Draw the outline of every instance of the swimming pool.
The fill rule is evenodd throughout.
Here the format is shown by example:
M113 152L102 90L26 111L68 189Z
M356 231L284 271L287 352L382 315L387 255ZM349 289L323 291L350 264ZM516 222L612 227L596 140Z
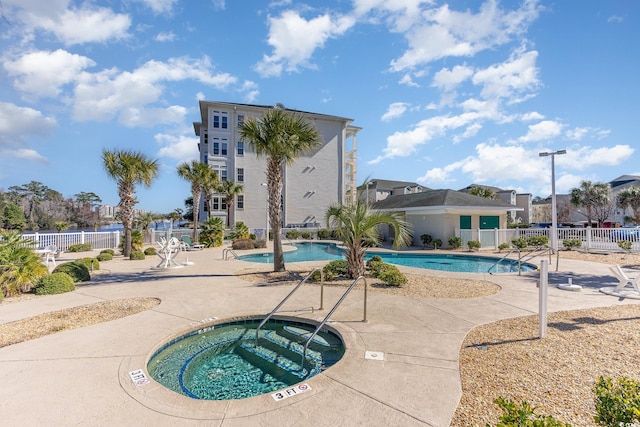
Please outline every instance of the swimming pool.
M518 272L518 262L507 258L496 264L500 258L457 254L419 254L400 252L369 252L365 258L368 259L375 255L380 256L384 262L404 266L451 272L486 273L490 268L495 265L491 270L492 273ZM336 244L330 243L305 242L293 244L297 250L285 252L284 257L285 262L325 261L344 259L344 253ZM252 262L273 263L273 253L268 253L245 255L238 257L239 260ZM536 270L535 265L524 262L521 266L521 272Z
M323 329L312 339L303 362L304 344L317 326L308 323L286 319L271 319L260 329L259 340L256 340L256 330L261 320L257 318L249 318L241 320L213 325L192 331L166 343L150 358L146 368L152 378L170 390L195 399L212 400L241 399L284 389L314 376L338 362L344 354L346 348L340 337L329 329Z

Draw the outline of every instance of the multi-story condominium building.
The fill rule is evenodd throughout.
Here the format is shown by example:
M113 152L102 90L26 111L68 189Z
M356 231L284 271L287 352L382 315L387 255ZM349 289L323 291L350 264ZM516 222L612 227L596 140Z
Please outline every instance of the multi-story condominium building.
M238 127L247 117L259 119L266 110L273 108L280 108L302 116L316 127L321 137L321 144L312 152L304 154L291 165L285 166L282 204L283 208L283 226L306 227L323 226L326 209L334 203L344 203L356 196L356 136L360 128L351 125L352 119L315 113L287 109L281 104L270 106L218 102L200 101L201 122L194 122L195 134L200 138L199 143L200 160L217 172L221 180L233 181L243 186L242 194L235 198L233 207L229 211L231 225L241 220L251 229L261 229L266 226L267 212L266 158L257 156L249 143L240 138ZM211 215L221 217L226 223L227 211L226 201L221 194L214 197ZM208 214L203 205L201 220L205 220Z

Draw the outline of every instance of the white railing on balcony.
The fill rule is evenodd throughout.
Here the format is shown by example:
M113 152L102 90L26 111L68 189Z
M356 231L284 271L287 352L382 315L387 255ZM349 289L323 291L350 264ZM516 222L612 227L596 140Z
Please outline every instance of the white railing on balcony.
M632 242L631 251L640 251L640 228L557 228L558 248L563 249L563 243L564 239L581 240L580 249L588 251L592 250L617 252L622 250L618 245L618 241L625 240ZM510 243L514 238L544 235L550 238L551 228L533 228L519 229L494 229L490 230L472 229L456 229L456 236L461 238L463 247L466 247L469 240L475 240L481 242L481 248L488 249L496 249L502 243Z

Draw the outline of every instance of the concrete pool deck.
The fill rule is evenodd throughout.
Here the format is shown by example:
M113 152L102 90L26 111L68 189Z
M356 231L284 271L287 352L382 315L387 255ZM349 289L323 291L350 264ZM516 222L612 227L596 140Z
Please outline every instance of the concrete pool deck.
M128 373L143 368L152 352L167 339L206 324L209 319L225 320L247 315L266 314L288 293L292 286L255 285L232 275L236 270L265 265L222 259L222 248L181 253L176 260L194 262L185 268L160 271L150 269L160 261L154 256L142 261L116 261L102 263L111 273L98 275L71 293L0 305L0 324L51 311L108 300L135 297L157 297L162 303L150 310L113 321L65 331L0 349L0 410L3 426L63 425L156 426L192 425L221 426L448 426L461 396L458 362L459 348L466 334L475 326L507 318L538 314L538 273L497 275L438 272L400 267L406 271L437 276L484 278L503 287L499 294L473 299L419 299L368 292L367 322L363 323L363 291L354 290L332 317L331 326L341 333L348 347L345 357L331 369L306 381L311 390L277 402L269 394L236 401L198 401L170 392L153 381L137 388ZM556 311L640 303L636 300L622 299L600 293L597 288L618 283L609 271L609 265L562 259L557 273L551 268L548 302L549 312ZM319 286L303 286L284 307L282 314L316 320L323 318L344 290L326 286L324 310L319 312ZM583 287L582 292L568 292L554 287L570 278ZM384 355L383 361L365 358L366 351Z

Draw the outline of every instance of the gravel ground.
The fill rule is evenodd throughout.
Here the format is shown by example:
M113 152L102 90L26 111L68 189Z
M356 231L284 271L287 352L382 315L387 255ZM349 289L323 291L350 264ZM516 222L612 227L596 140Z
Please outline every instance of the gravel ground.
M593 386L599 375L616 377L626 376L640 379L639 353L637 344L640 340L640 306L630 305L549 314L548 336L543 340L537 339L538 327L536 316L511 319L477 327L468 334L460 351L460 365L463 394L451 426L483 426L487 423L496 423L501 411L493 401L498 397L510 398L518 402L525 400L539 408L537 412L548 414L577 426L593 426L594 404ZM134 298L95 304L49 313L15 322L0 325L0 347L31 339L61 330L85 326L126 316L151 308L160 302L156 299ZM500 288L496 284L482 280L456 279L410 274L408 284L401 287L392 287L368 278L371 291L420 298L470 298L486 296L499 292ZM561 258L570 258L640 269L640 254L589 254L573 251L560 251ZM305 271L292 271L276 274L262 270L245 270L238 273L244 280L272 285L290 284L300 279ZM3 300L0 305L16 303L33 298L47 298L25 295ZM328 286L346 286L351 281L341 281Z

